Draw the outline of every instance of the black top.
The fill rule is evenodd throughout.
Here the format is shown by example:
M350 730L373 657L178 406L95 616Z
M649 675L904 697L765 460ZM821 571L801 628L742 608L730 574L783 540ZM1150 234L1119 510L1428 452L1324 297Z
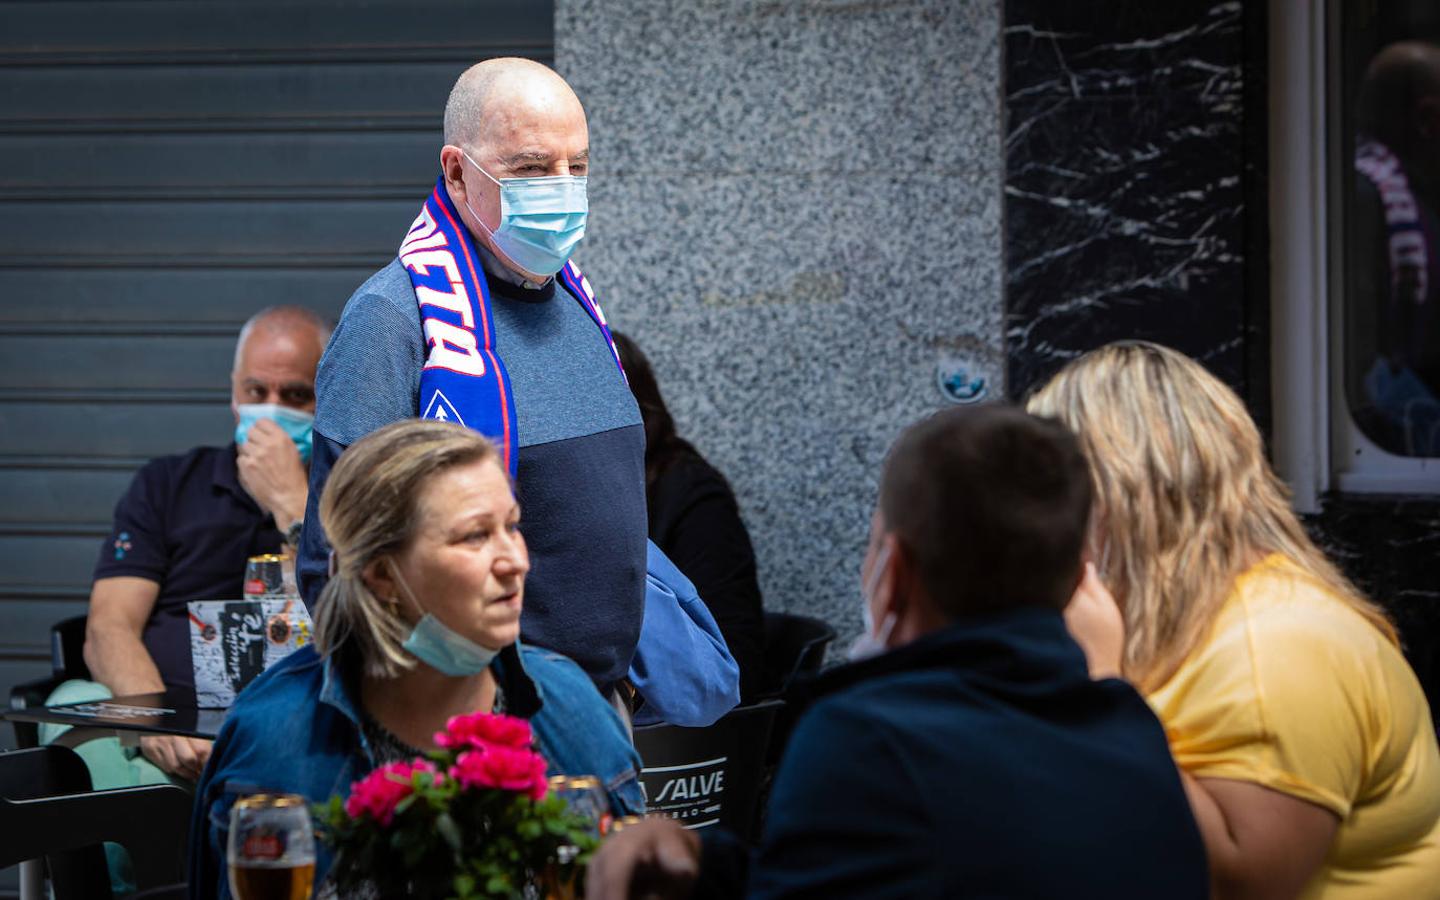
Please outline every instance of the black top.
M648 489L649 537L691 581L714 618L739 668L742 703L752 702L761 687L764 621L754 553L734 496L724 477L697 453L685 453L660 472Z
M828 671L811 687L812 704L799 722L776 775L761 845L752 865L743 847L716 828L705 831L699 896L870 898L931 897L960 898L1207 898L1209 894L1206 853L1159 720L1132 687L1118 679L1090 680L1083 655L1055 611L1031 607L964 621L877 658Z
M135 576L158 583L158 598L141 638L167 686L193 687L194 679L190 651L186 603L197 600L241 599L246 565L250 556L279 552L284 540L268 513L263 512L238 482L235 444L224 447L198 447L184 454L156 458L142 467L117 505L111 535L102 546L93 577Z

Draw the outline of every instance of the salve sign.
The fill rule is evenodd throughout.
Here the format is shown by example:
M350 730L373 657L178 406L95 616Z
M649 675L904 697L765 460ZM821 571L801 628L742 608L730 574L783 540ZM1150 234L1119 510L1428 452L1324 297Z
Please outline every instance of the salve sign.
M677 820L688 828L703 828L717 823L723 802L724 772L727 756L676 766L647 768L643 770L642 787L645 791L647 808L651 814L661 814Z

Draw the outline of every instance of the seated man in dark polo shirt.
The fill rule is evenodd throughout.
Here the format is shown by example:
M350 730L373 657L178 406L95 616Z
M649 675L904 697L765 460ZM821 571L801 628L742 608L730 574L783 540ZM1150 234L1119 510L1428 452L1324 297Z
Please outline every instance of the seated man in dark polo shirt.
M126 695L194 684L186 609L190 601L240 598L247 559L296 543L305 508L315 372L330 329L314 312L298 307L273 307L256 314L243 326L237 343L231 379L237 442L154 459L141 469L116 507L113 531L102 546L91 594L84 657L97 685L69 683L57 691L63 702L96 698L95 691ZM209 742L177 736L142 737L139 752L163 772L189 781L198 777L209 753ZM100 788L96 762L87 758ZM149 768L130 754L129 763Z
M1111 602L1082 555L1091 503L1090 476L1077 439L1057 423L1002 406L948 409L906 430L887 459L862 575L867 644L880 655L826 672L811 688L812 704L799 720L774 782L762 841L755 855L717 829L686 831L672 820L647 820L606 841L587 870L588 900L665 896L713 896L863 898L1208 898L1206 855L1161 725L1140 695L1126 682L1094 672L1066 625L1081 629Z

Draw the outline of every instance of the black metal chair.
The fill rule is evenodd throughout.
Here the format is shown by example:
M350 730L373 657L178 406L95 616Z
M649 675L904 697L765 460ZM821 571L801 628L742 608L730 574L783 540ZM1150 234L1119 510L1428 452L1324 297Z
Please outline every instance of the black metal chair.
M641 778L650 812L670 816L690 829L722 825L747 841L753 840L757 812L765 784L765 759L772 723L784 702L769 700L735 708L713 724L703 728L686 728L665 724L636 727L633 740L643 762Z
M43 705L47 697L64 681L74 679L87 679L91 677L83 656L87 617L83 615L65 619L53 625L50 634L52 675L11 687L10 709L32 708ZM32 748L38 746L38 726L33 723L12 722L18 748Z
M766 696L782 697L800 677L818 673L823 667L828 647L837 636L836 630L823 620L794 614L767 612L765 618ZM778 763L786 743L798 717L803 710L788 705L778 713L770 735L766 755L767 783Z
M779 696L803 673L817 673L823 665L827 649L837 636L834 628L820 619L788 613L766 612L764 616L764 639L763 654L765 670L763 696Z
M835 629L820 619L789 613L765 612L765 637L763 654L765 665L763 697L782 698L800 678L820 672L824 664L828 648L837 636ZM749 834L752 843L758 839L763 827L770 790L783 750L802 710L787 702L777 710L766 739L763 758L762 782L753 819L742 833Z
M90 777L81 758L65 747L49 746L0 754L0 835L0 868L43 858L49 871L55 900L90 900L112 897L106 859L100 844L108 840L124 846L131 856L137 886L147 897L184 896L191 795L177 786L163 785L90 792ZM36 886L22 884L22 897Z

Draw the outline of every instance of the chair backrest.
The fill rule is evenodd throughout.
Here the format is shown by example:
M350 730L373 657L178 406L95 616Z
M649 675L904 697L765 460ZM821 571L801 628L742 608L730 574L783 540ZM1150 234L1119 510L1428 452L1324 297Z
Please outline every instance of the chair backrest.
M110 881L101 842L117 842L129 851L138 888L155 888L184 883L191 802L189 794L173 784L90 792L90 778L82 760L71 750L60 746L49 746L0 754L0 835L0 868L43 856L49 865L56 900L110 897Z
M685 728L666 724L637 727L634 732L634 742L643 762L641 777L650 813L666 814L688 828L697 829L721 824L747 841L752 840L757 807L764 785L764 764L772 723L783 702L771 700L735 708L713 724L703 728Z
M765 637L763 655L765 663L764 696L774 696L783 693L799 674L818 672L823 665L827 649L836 637L835 629L820 619L788 613L766 612L764 618Z
M7 802L89 792L92 787L90 775L82 759L71 749L57 745L0 754L0 797ZM104 851L97 844L43 855L51 871L56 900L72 897L110 897L110 883ZM12 863L8 856L0 860L0 866ZM0 854L9 854L8 840ZM40 853L24 858L40 858Z
M52 673L49 677L38 679L12 686L9 699L11 709L22 709L40 706L60 684L69 679L87 679L91 677L83 656L87 616L83 615L64 619L52 626L50 634ZM16 745L21 748L32 748L38 745L38 725L27 722L11 722L16 738Z
M90 679L90 673L83 654L88 616L82 615L65 619L52 626L51 637L52 668L56 678L61 680L74 679Z
M68 748L56 746L0 753L0 797L11 800L23 800L62 794L88 792L92 787L89 772L80 756Z

